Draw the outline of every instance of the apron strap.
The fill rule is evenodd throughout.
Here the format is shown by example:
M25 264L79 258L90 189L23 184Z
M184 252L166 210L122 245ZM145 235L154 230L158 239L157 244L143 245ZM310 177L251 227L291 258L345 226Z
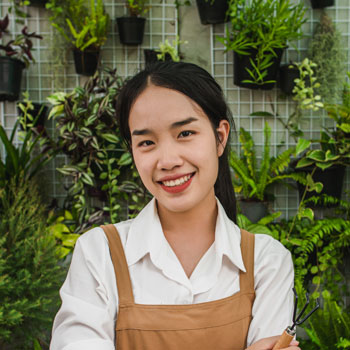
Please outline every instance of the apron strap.
M110 252L114 268L117 284L119 301L119 305L123 305L134 304L134 298L132 290L132 286L127 262L122 244L120 238L119 234L117 230L113 224L103 225L100 226L104 231L108 239Z
M255 239L255 235L245 230L241 229L241 249L243 261L244 265L246 269L246 272L240 271L240 292L246 292L255 293L254 284L254 253Z

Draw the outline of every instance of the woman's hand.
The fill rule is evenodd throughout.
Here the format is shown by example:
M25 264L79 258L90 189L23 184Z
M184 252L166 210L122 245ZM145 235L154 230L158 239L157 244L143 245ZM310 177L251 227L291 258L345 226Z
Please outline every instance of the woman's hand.
M274 337L270 337L261 339L250 346L245 350L272 350L274 346L277 342L280 336L272 336ZM282 350L301 350L298 346L299 342L295 340L292 340L290 344L287 348L281 349Z

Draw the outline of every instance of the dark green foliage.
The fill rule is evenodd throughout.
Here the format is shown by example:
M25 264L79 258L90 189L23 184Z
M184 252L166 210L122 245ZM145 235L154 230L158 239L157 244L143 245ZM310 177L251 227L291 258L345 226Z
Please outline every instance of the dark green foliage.
M53 316L57 310L59 299L58 291L62 281L62 270L58 265L56 242L54 236L49 234L46 223L46 216L36 188L32 181L22 179L17 182L13 181L7 187L0 190L0 301L0 349L19 350L33 349L33 342L35 338L45 345L45 338L52 325Z
M350 312L341 308L335 301L331 301L327 296L324 300L324 305L322 309L317 311L317 314L309 319L308 323L304 328L310 339L302 343L301 346L303 349L312 350L350 349Z
M314 288L312 297L316 298L320 296L320 291L329 291L332 300L341 301L341 295L349 294L349 287L345 282L345 278L341 270L343 265L343 259L344 253L350 245L350 221L338 217L313 220L298 217L291 220L269 225L273 237L281 241L291 252L293 257L295 270L295 284L298 292L304 292L312 281Z

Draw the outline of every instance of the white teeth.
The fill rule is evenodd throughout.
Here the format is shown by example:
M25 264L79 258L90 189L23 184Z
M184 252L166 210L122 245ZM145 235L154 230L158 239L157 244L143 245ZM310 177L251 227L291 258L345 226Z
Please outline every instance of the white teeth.
M170 187L172 187L180 185L186 182L190 179L191 176L190 175L186 175L186 176L179 178L175 180L165 181L162 182L165 186Z

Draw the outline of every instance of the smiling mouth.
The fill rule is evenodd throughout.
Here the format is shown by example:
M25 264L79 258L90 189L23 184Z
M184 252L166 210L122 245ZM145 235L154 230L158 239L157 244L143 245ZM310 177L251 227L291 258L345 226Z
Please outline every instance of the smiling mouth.
M157 182L164 186L172 188L170 187L173 187L180 186L186 183L193 177L195 173L190 173L192 174L186 175L184 176L176 179L176 180L161 181Z

